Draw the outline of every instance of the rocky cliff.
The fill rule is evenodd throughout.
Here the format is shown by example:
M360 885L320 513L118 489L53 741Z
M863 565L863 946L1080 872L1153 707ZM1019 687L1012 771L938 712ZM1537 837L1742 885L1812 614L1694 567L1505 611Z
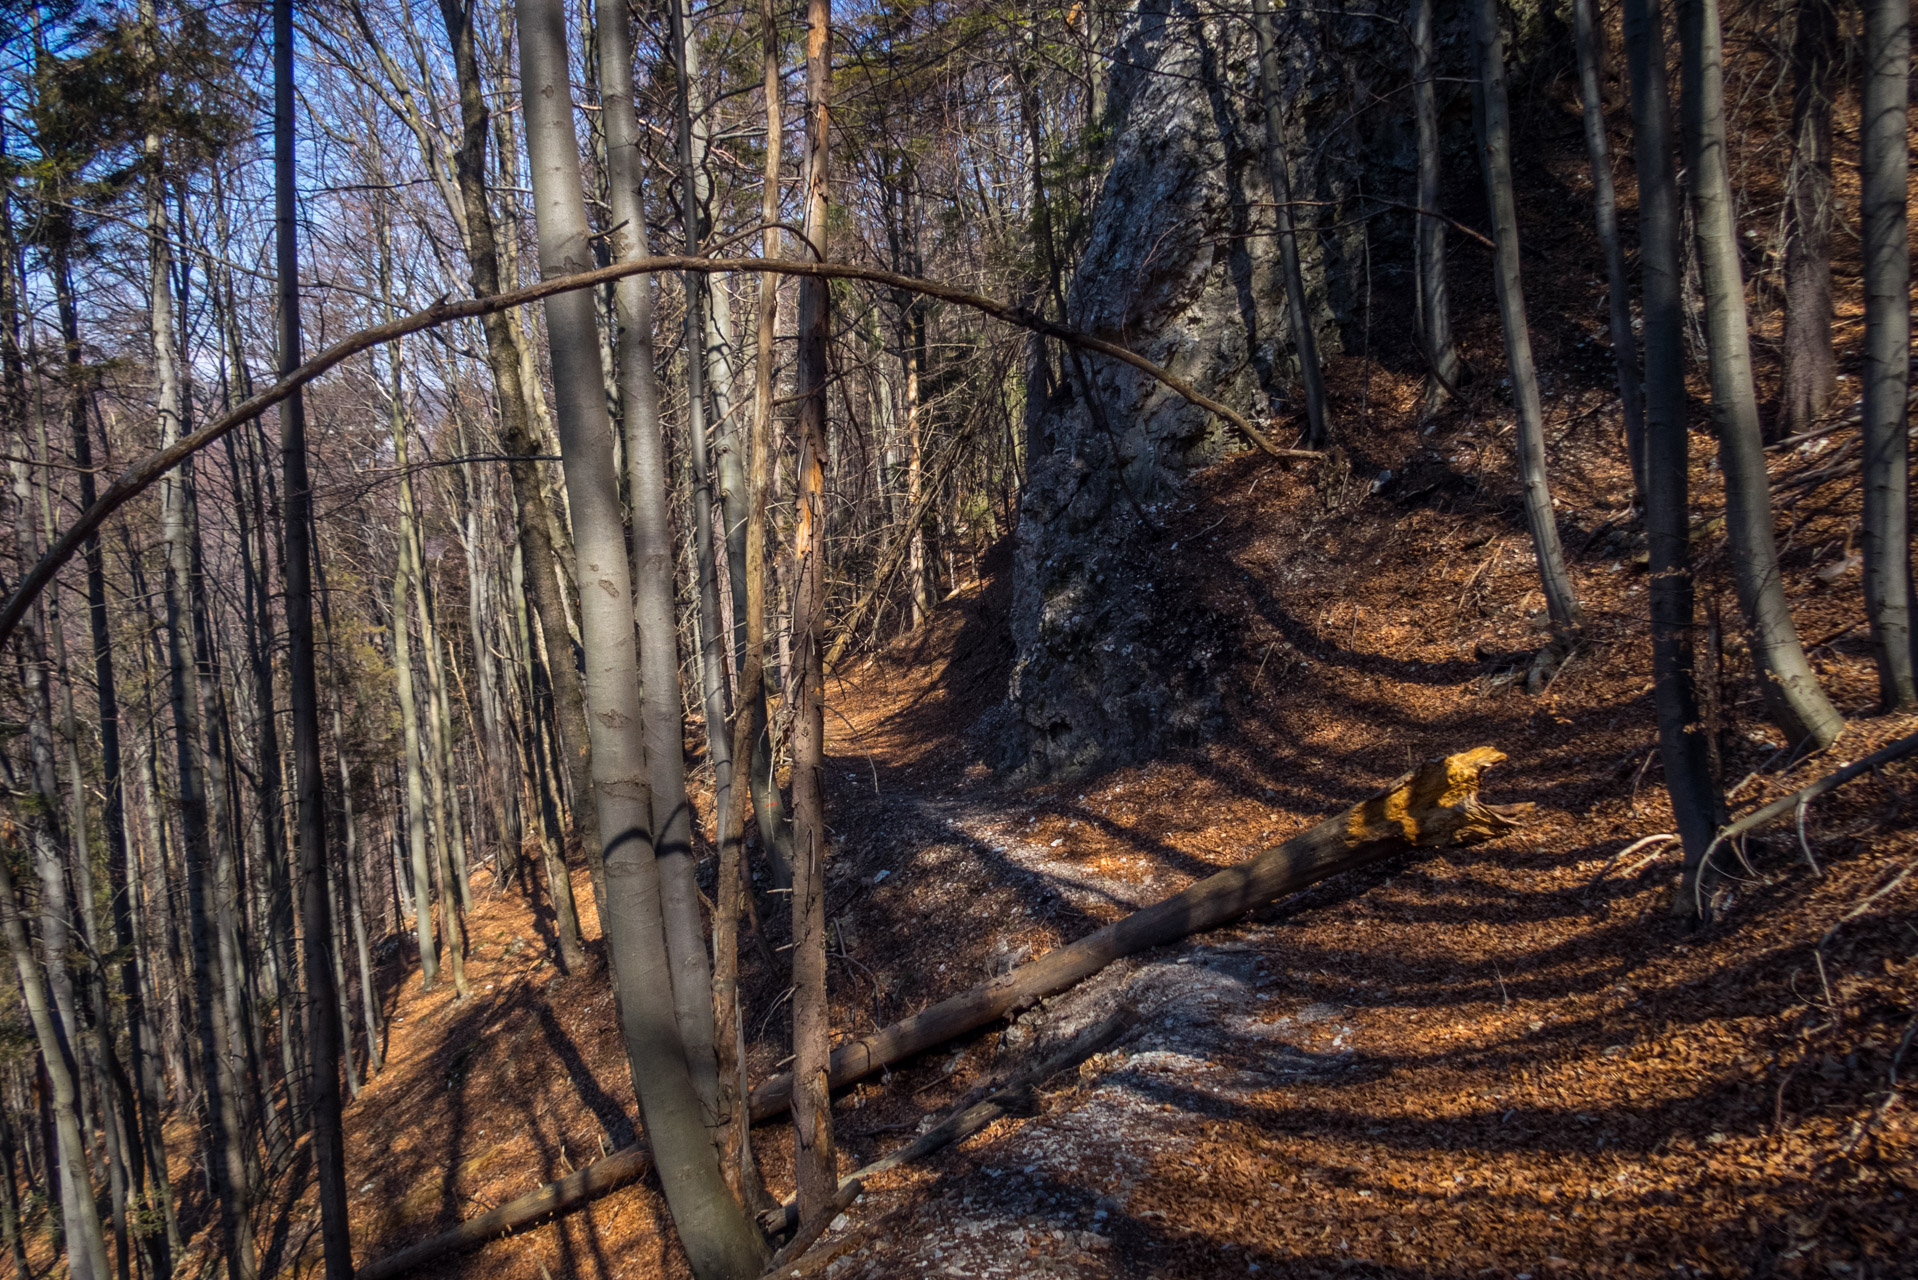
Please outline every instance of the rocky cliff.
M1028 478L1017 537L1012 625L1016 656L1006 704L981 726L990 761L1027 779L1067 776L1149 755L1205 735L1221 713L1211 671L1231 637L1197 618L1164 619L1157 601L1163 574L1177 573L1177 554L1158 534L1159 514L1177 502L1185 473L1245 445L1222 424L1126 365L1054 354L1050 369L1031 368L1028 410ZM1188 0L1139 0L1115 50L1109 95L1113 151L1067 303L1072 324L1138 351L1225 402L1290 420L1292 346L1271 219L1254 31L1247 11L1226 16ZM1385 101L1374 75L1403 75L1405 41L1398 25L1359 8L1280 11L1293 193L1301 226L1308 287L1321 352L1336 352L1358 309L1365 254L1363 225L1337 213L1384 173L1396 192L1410 182L1409 100Z

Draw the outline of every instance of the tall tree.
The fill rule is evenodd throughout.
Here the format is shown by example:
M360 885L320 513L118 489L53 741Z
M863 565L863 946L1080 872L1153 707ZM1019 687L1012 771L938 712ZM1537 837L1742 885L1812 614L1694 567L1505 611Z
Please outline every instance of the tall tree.
M717 1124L717 1084L711 978L695 874L692 807L687 793L671 534L669 527L667 455L660 419L654 364L652 277L634 276L619 282L615 299L619 330L616 350L632 518L648 772L651 788L655 858L661 879L662 911L673 981L673 1000L690 1070L708 1123ZM597 34L612 220L623 228L612 247L615 259L632 260L648 254L641 170L643 159L631 72L633 58L627 11L619 0L600 0ZM704 292L688 272L687 365L689 384L689 426L697 440L703 432L699 390L704 368L698 351L705 324L697 318ZM712 563L711 494L695 485L694 498L706 511L702 584ZM690 149L684 76L678 85L682 164ZM704 631L701 661L719 661L720 634ZM673 0L671 27L676 48L684 36L681 6ZM723 711L708 697L709 733L724 730ZM702 620L717 622L716 582L709 617L702 602ZM716 789L715 805L726 803L726 792ZM683 212L697 213L689 195Z
M492 377L513 494L522 566L537 623L555 652L568 647L565 609L558 580L558 559L549 530L554 524L537 468L532 397L534 390L523 375L529 360L509 313L494 312L482 317L486 362ZM487 140L493 124L476 52L473 0L440 0L440 11L454 60L461 128L454 163L471 287L478 298L500 293L502 276L500 240L487 188ZM576 668L569 662L548 668L579 803L574 813L584 845L598 844L596 817L588 797L591 773L589 736ZM542 837L550 891L554 899L561 963L571 973L584 964L575 904L562 849Z
M345 1184L340 1071L341 1043L326 846L327 834L313 627L312 574L312 496L308 473L303 394L297 389L280 407L284 496L284 585L295 775L301 920L304 944L311 1136L326 1280L350 1280L353 1273ZM303 363L298 249L292 0L273 0L274 150L277 287L281 375L285 376Z
M1604 31L1595 14L1595 0L1573 0L1574 31L1579 73L1582 124L1593 184L1595 229L1606 265L1609 325L1627 450L1636 490L1644 489L1644 405L1637 337L1633 327L1627 263L1617 219L1616 200L1600 80L1604 63Z
M757 1230L727 1187L694 1087L675 1013L646 778L632 594L591 297L576 291L544 302L553 364L556 414L580 577L579 601L595 801L605 853L608 911L604 924L617 982L621 1027L656 1167L687 1257L700 1280L745 1280L758 1275L765 1255ZM564 7L555 0L522 0L517 7L522 99L538 229L541 273L549 276L589 269L593 263L569 89Z
M827 348L830 326L830 293L827 281L806 277L800 283L796 372L799 397L797 483L794 535L795 579L791 626L795 668L788 697L794 701L792 787L795 825L792 907L795 1164L800 1220L807 1224L829 1207L839 1187L829 1094L830 1016L826 977L825 864L828 836L824 812L823 640L825 593L825 507ZM808 0L806 142L803 230L812 251L827 257L832 21L831 0Z
M1662 762L1674 820L1685 851L1686 884L1673 910L1688 915L1699 906L1698 881L1706 851L1718 825L1722 802L1711 768L1696 689L1692 644L1695 608L1689 520L1689 457L1679 216L1662 10L1657 0L1625 0L1625 38L1630 73L1635 159L1640 197L1639 222L1646 422L1645 487L1641 495L1648 541L1654 696Z
M1416 244L1419 336L1429 373L1425 402L1428 411L1436 407L1457 384L1462 368L1451 330L1445 251L1446 225L1438 215L1441 175L1441 144L1435 80L1434 16L1435 0L1416 0L1412 28L1412 79L1417 153Z
M1494 282L1504 335L1511 393L1517 420L1515 435L1523 508L1533 543L1549 618L1555 635L1563 642L1578 624L1579 607L1563 554L1547 473L1541 399L1532 351L1521 276L1518 216L1512 177L1510 117L1497 0L1476 0L1474 23L1479 72L1481 165L1494 234Z
M1908 529L1909 476L1907 428L1910 348L1910 258L1908 240L1908 102L1910 63L1910 10L1901 0L1864 0L1865 31L1860 160L1863 264L1866 316L1863 407L1864 477L1863 549L1866 604L1882 702L1887 709L1908 707L1918 700L1911 625L1912 576Z
M1259 47L1259 82L1265 118L1264 156L1272 195L1275 228L1285 285L1294 349L1297 357L1307 413L1306 448L1322 448L1327 441L1326 398L1315 333L1304 282L1303 268L1294 217L1284 111L1284 71L1271 0L1252 0Z
M1800 643L1785 594L1777 556L1769 485L1753 375L1730 170L1724 101L1722 37L1716 0L1680 0L1685 147L1690 169L1695 240L1704 292L1710 380L1726 499L1726 526L1733 576L1747 628L1754 666L1772 718L1793 745L1812 750L1829 744L1843 730L1843 719L1823 692Z
M1833 95L1839 60L1838 14L1833 0L1797 0L1793 6L1791 160L1786 180L1785 223L1784 309L1779 410L1771 422L1774 438L1805 431L1829 408L1837 387L1832 331L1833 313L1831 243L1834 220L1832 181L1833 141Z

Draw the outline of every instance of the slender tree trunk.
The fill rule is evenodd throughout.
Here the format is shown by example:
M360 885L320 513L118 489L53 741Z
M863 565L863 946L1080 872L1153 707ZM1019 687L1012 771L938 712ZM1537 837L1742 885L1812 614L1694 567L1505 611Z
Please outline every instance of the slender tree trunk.
M1779 410L1771 424L1774 439L1805 431L1830 408L1837 387L1832 334L1833 304L1831 268L1833 121L1832 95L1839 57L1839 26L1834 0L1797 0L1793 7L1794 29L1790 55L1793 77L1792 148L1785 198L1784 312Z
M1515 438L1523 506L1534 546L1546 605L1555 636L1563 643L1579 623L1579 606L1563 554L1547 474L1542 405L1533 358L1521 276L1518 219L1512 178L1510 121L1497 0L1477 0L1474 13L1481 96L1481 161L1495 243L1494 283L1503 327L1513 403L1517 418Z
M1695 619L1694 586L1689 540L1689 457L1679 219L1662 16L1658 0L1625 0L1625 37L1629 63L1638 187L1646 426L1645 487L1642 496L1648 541L1654 695L1662 761L1674 819L1683 844L1690 885L1718 824L1722 801L1710 768L1695 682L1691 636ZM1688 914L1696 907L1691 895L1683 895L1675 908Z
M1440 208L1441 148L1434 68L1434 0L1416 0L1412 31L1412 80L1417 152L1417 209L1416 249L1420 339L1429 368L1424 411L1434 411L1457 384L1463 369L1451 333L1445 251L1446 223L1430 214Z
M608 911L603 924L619 988L620 1021L647 1132L670 1210L695 1275L702 1280L746 1280L759 1274L765 1255L757 1231L729 1191L706 1127L677 1024L651 827L651 795L646 779L633 604L591 300L580 292L546 300L559 432L581 581L591 586L580 593L595 802L606 847ZM517 8L523 109L538 220L541 274L553 277L592 264L568 84L564 10L555 0L522 0Z
M542 452L534 440L536 377L526 377L531 353L521 346L510 313L492 313L482 318L488 366L494 381L513 492L524 574L541 629L566 661L548 667L566 742L565 752L579 799L574 818L585 848L601 845L591 798L590 737L569 642L555 564L557 558L551 533L553 520L533 455ZM486 144L491 122L475 51L472 0L440 0L440 10L454 58L462 126L461 143L455 155L456 178L467 215L469 276L476 297L491 297L501 291L501 248L486 187ZM562 967L577 972L585 962L570 880L564 873L564 849L557 851L561 874L551 877ZM501 170L511 173L505 151L511 128L501 121Z
M249 1215L249 1192L237 1095L242 1083L234 1077L221 1004L214 990L214 975L222 970L214 900L221 886L210 827L204 756L207 736L194 677L190 488L191 461L161 488L162 536L166 548L165 599L170 693L177 746L178 793L182 819L192 977L191 1005L196 1021L209 1199L216 1205L220 1227L218 1238L230 1280L251 1280L257 1269ZM155 232L151 242L151 323L161 444L171 444L184 433L172 310L171 260L161 184L157 173L159 138L150 134L146 151L157 172L149 179L148 219Z
M825 280L801 279L797 368L799 448L794 538L797 577L792 618L795 670L791 686L795 703L792 779L795 826L792 908L795 1165L800 1219L807 1224L833 1202L838 1186L828 1078L831 1041L826 972L825 866L828 836L824 812L823 640L825 591L824 469L826 460L827 346L830 329L830 293ZM831 0L808 0L805 201L804 231L820 255L827 256L830 111Z
M301 926L304 934L305 1011L309 1074L307 1097L326 1280L350 1280L353 1272L347 1211L339 1074L342 1042L337 1037L341 1007L333 963L337 953L329 904L326 815L313 630L312 579L312 498L307 469L303 396L297 391L281 405L282 480L284 491L284 588L295 779ZM292 0L274 0L274 48L276 233L281 372L284 376L303 362L296 220Z
M739 714L748 721L747 739L751 744L748 778L757 828L768 859L772 889L790 889L792 882L792 830L774 774L767 709L767 676L764 663L766 607L765 596L766 501L771 477L770 457L774 410L778 276L769 273L759 276L754 397L747 484L751 500L747 512L743 571L747 636L741 665ZM780 178L783 144L780 43L773 0L760 0L763 93L767 124L761 211L763 256L778 257L780 247Z
M708 753L713 771L716 813L729 813L733 766L727 726L723 648L727 633L721 615L713 518L718 497L708 449L705 381L708 290L704 275L688 271L684 276L688 451L691 475L697 599L697 667ZM673 966L676 1004L695 1079L711 1120L717 1123L710 970L692 878L690 842L682 852L670 827L656 822L668 947ZM669 0L668 11L676 64L676 111L686 255L698 256L701 232L690 81L697 73L685 0ZM662 577L670 565L670 557L662 557L658 568ZM655 808L664 801L655 791ZM669 540L656 545L669 551Z
M68 1172L60 1202L65 1219L66 1255L70 1280L105 1280L109 1273L105 1241L87 1171L84 1137L79 1118L76 1058L52 1008L40 967L34 957L21 914L18 895L7 860L0 857L0 918L12 953L29 1019L41 1051L40 1058L51 1086L51 1103L61 1165ZM48 824L52 811L35 826L34 839L58 844Z
M423 989L430 990L438 979L439 963L431 913L432 895L419 706L411 648L410 596L416 577L413 555L417 543L413 529L414 510L402 376L397 346L388 351L391 437L400 490L400 522L395 539L395 563L390 621L393 663L402 732L406 846L412 879L415 939L421 967ZM379 229L383 293L390 290L390 245L383 217Z
M1633 329L1626 258L1617 223L1616 201L1600 80L1604 62L1604 33L1595 16L1595 0L1572 0L1585 142L1592 174L1596 230L1606 265L1611 340L1617 373L1626 444L1636 491L1644 491L1644 401L1636 334Z
M718 1125L712 983L695 874L692 811L686 788L666 456L654 370L652 278L637 275L620 282L616 290L618 373L632 514L632 542L654 847L676 1016L692 1077L708 1126ZM632 260L649 254L645 231L641 142L631 74L632 56L627 10L619 0L600 0L598 38L612 221L627 228L613 248L617 260ZM716 695L706 677L718 675L717 592L712 587L711 491L695 485L695 500L704 515L701 618L710 624L701 653L702 687ZM704 456L700 403L703 281L688 278L687 354L690 420L695 462ZM685 77L678 77L681 162L691 152ZM670 16L673 44L683 65L686 36L680 0L673 0ZM723 708L707 698L709 742L725 734ZM683 209L691 217L697 210L690 193ZM726 811L723 791L715 803Z
M1685 134L1697 251L1703 280L1712 395L1726 495L1726 523L1733 575L1746 623L1756 673L1773 720L1794 746L1810 750L1827 746L1843 730L1844 720L1823 692L1799 641L1779 570L1769 486L1751 362L1749 336L1732 193L1724 106L1723 53L1717 0L1680 0Z
M1326 397L1291 205L1291 182L1285 141L1283 67L1270 0L1254 0L1253 11L1259 46L1259 82L1265 117L1264 154L1272 193L1275 228L1287 296L1288 309L1307 412L1306 448L1322 448L1327 440Z
M1908 85L1910 70L1910 12L1904 0L1864 0L1865 25L1860 164L1866 318L1863 408L1864 454L1863 546L1866 604L1883 705L1888 709L1908 707L1918 700L1910 619L1912 582L1908 529L1909 476L1907 430L1910 347L1910 259L1907 235L1908 165Z

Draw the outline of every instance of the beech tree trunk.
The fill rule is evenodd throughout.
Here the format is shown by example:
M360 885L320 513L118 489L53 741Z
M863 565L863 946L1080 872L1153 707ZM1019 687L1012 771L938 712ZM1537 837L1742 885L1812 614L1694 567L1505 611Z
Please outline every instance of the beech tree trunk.
M1625 35L1630 73L1635 155L1640 198L1639 218L1646 427L1645 489L1641 493L1648 541L1654 694L1662 766L1691 884L1717 826L1723 803L1710 767L1696 689L1691 638L1695 615L1689 520L1689 454L1678 205L1662 14L1658 0L1625 0ZM1689 893L1676 906L1689 912Z
M1839 55L1837 12L1832 0L1797 0L1793 8L1794 29L1790 54L1793 78L1792 149L1785 196L1785 244L1782 370L1778 411L1771 425L1773 439L1805 431L1830 408L1837 387L1832 333L1833 305L1830 251L1832 231L1833 90Z
M1800 643L1785 594L1777 553L1769 483L1752 369L1745 297L1730 176L1724 102L1722 41L1717 0L1680 0L1685 134L1697 251L1703 284L1712 396L1726 496L1726 526L1732 569L1758 679L1773 720L1794 746L1807 750L1823 748L1842 732L1844 721L1824 693Z
M1481 93L1481 160L1495 243L1494 281L1504 334L1512 399L1517 419L1515 439L1523 506L1535 551L1548 614L1555 635L1563 642L1578 625L1579 607L1563 553L1547 475L1542 404L1533 358L1521 276L1518 219L1512 179L1510 122L1497 0L1476 0L1475 25Z
M692 1077L709 1125L717 1125L717 1085L711 981L695 875L692 807L687 794L674 585L673 543L669 526L667 452L660 421L654 367L652 276L634 276L620 282L616 290L618 374L633 525L632 540L640 640L639 658L644 695L646 756L652 801L654 852L659 870L668 953L673 975L673 1002ZM612 222L624 225L611 248L615 261L647 256L641 145L631 74L632 54L627 12L621 0L599 0L597 31ZM703 329L688 327L688 368L696 404L700 370L696 337ZM674 0L672 26L676 42L682 36L678 0Z
M765 1255L759 1235L728 1188L702 1114L675 1014L647 785L633 603L591 297L574 291L546 300L558 426L582 590L579 599L594 777L591 791L605 848L608 911L603 923L618 985L621 1028L652 1152L675 1226L699 1280L742 1280L757 1276ZM570 97L564 8L553 0L522 0L517 9L522 97L544 276L578 272L592 263Z
M1604 63L1604 32L1594 16L1595 0L1572 0L1578 64L1583 130L1593 183L1596 232L1606 265L1611 343L1615 361L1626 444L1636 491L1644 491L1644 401L1637 338L1633 328L1627 262L1617 223L1616 201L1600 80Z
M1912 584L1908 528L1909 482L1907 424L1910 348L1910 260L1907 236L1908 166L1908 85L1910 69L1910 9L1905 0L1864 0L1865 25L1860 167L1866 318L1863 406L1864 460L1863 554L1866 604L1883 705L1889 710L1918 703L1910 619Z

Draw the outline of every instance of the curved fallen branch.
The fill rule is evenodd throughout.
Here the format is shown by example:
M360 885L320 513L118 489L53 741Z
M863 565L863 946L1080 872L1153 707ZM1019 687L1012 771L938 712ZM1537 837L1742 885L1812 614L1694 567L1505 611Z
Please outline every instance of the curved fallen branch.
M1162 367L1125 348L1052 321L1017 306L924 279L855 265L756 258L714 258L674 255L659 255L547 280L522 289L485 298L440 302L398 319L358 331L338 341L278 381L172 445L131 464L63 534L23 578L0 610L0 645L12 635L30 605L107 518L185 460L288 398L293 393L359 352L456 320L469 319L634 275L678 271L713 273L759 272L817 278L862 280L960 305L1069 344L1117 359L1137 368L1192 403L1227 420L1267 453L1277 457L1313 458L1317 451L1281 449L1241 414L1206 395Z
M1057 994L1119 959L1225 923L1250 910L1330 876L1412 848L1456 846L1490 839L1512 828L1529 806L1491 806L1478 801L1477 788L1482 771L1507 758L1492 747L1480 747L1423 765L1368 798L1241 865L1229 868L1005 975L932 1006L914 1016L837 1049L831 1059L830 1086L839 1087ZM781 1114L790 1105L791 1075L783 1074L759 1084L750 1097L754 1122Z

